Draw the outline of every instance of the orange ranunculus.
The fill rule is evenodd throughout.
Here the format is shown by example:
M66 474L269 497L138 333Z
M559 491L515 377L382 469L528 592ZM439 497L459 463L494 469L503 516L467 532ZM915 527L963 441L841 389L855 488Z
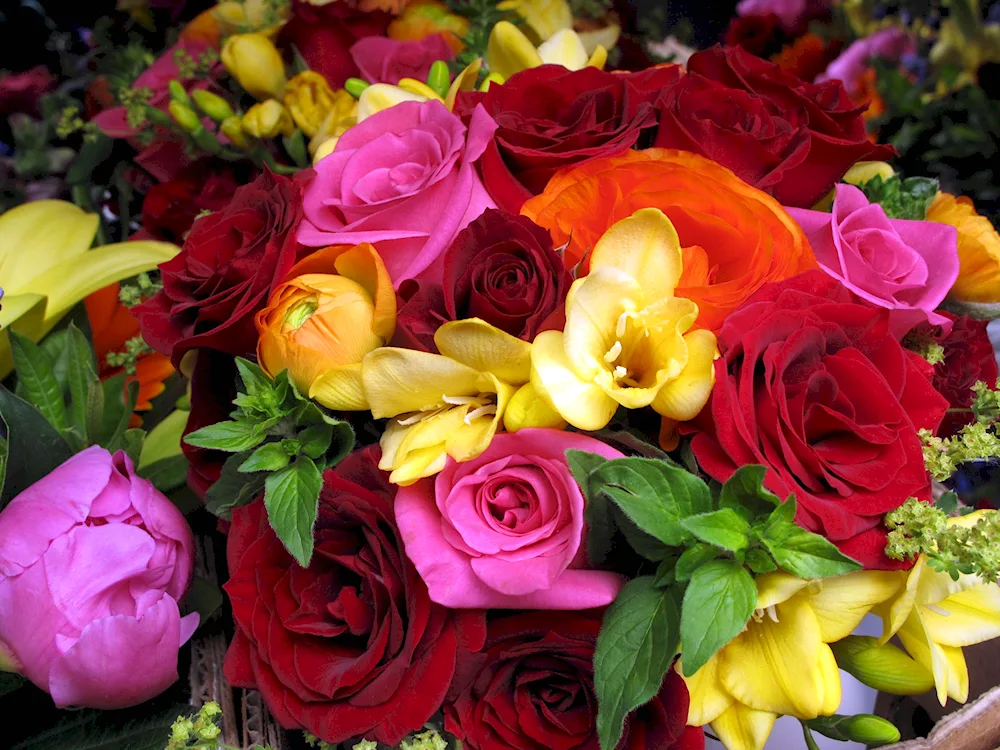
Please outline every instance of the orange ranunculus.
M98 375L103 380L113 377L123 372L123 367L109 365L106 360L109 354L123 351L128 341L140 335L140 327L137 320L119 300L119 283L114 283L91 294L84 301L91 330L98 367ZM137 357L135 377L139 384L139 391L135 411L147 411L152 409L152 400L165 391L164 381L175 371L168 357L156 352L150 351ZM140 419L134 415L131 426L138 426Z
M700 311L696 325L717 332L726 317L765 283L779 281L816 266L806 235L774 198L740 180L729 170L704 157L678 150L648 149L614 157L597 159L555 174L542 194L525 203L521 213L550 230L557 246L568 242L564 258L570 267L578 263L610 226L646 207L662 209L677 230L683 250L683 273L674 295L696 301Z
M1000 235L988 219L978 214L971 199L939 192L927 211L927 220L954 226L958 231L958 251L960 266L958 278L949 294L951 298L962 302L989 303L1000 303Z
M389 24L387 33L390 38L401 41L418 41L432 34L442 34L454 52L458 54L465 47L461 40L468 30L468 20L451 12L445 4L436 0L417 0L409 3L400 16Z
M329 247L312 254L294 266L284 280L272 293L265 308L258 313L255 320L259 335L257 353L260 366L272 377L284 370L301 393L332 409L355 410L367 408L361 384L361 363L365 355L388 342L395 329L396 299L391 280L382 260L372 245L363 243L356 246Z

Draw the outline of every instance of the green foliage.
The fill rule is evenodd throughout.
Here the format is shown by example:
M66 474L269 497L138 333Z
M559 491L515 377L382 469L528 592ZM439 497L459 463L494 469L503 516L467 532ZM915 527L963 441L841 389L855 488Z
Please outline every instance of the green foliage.
M452 12L465 17L469 22L468 32L462 37L464 48L454 63L456 70L460 71L477 58L485 57L490 34L494 26L500 21L504 20L519 26L524 24L523 18L517 12L501 10L495 0L447 0L447 5Z
M898 742L901 736L897 728L886 719L870 714L862 714L849 716L835 714L830 716L824 716L802 722L807 732L811 730L835 740L847 742L856 742L873 747Z
M938 192L938 181L932 178L916 177L901 179L898 175L894 175L887 180L883 180L882 176L877 174L874 178L862 184L861 188L871 203L879 203L889 218L916 220L924 220L928 208Z
M190 709L184 705L175 705L164 711L152 709L148 703L132 709L112 711L86 709L62 713L62 718L55 724L44 729L30 738L12 746L10 750L164 750L164 737L178 713Z
M680 630L683 645L683 671L686 677L693 675L720 649L740 632L753 614L757 601L757 587L751 574L735 560L712 560L698 567L693 573L682 602Z

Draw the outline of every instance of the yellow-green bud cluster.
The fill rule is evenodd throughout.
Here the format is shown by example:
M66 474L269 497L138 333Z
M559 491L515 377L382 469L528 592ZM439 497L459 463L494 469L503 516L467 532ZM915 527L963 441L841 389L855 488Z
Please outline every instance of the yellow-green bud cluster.
M200 710L193 716L186 717L182 716L177 718L171 728L171 734L165 750L215 750L219 746L217 741L221 731L216 720L221 713L221 709L217 703L209 702L202 706Z
M121 283L119 289L119 301L125 306L131 308L151 297L162 288L162 283L153 280L148 273L143 272L132 279Z
M903 345L910 350L915 352L925 359L929 364L934 365L941 363L945 359L943 346L937 343L932 337L909 333L903 341Z
M109 352L106 356L107 364L111 367L122 367L128 375L136 376L136 368L138 360L143 355L151 352L152 350L146 343L141 336L136 336L126 340L124 350L119 352Z
M181 79L203 78L208 76L212 67L219 59L218 54L215 50L210 48L201 53L196 60L185 48L178 48L174 53L174 62L178 69L178 74Z
M153 91L148 87L141 87L137 88L123 88L118 93L119 102L125 109L128 126L135 129L143 128L148 122L147 109L153 97Z
M398 750L446 750L448 745L447 741L443 739L436 730L429 730L422 733L415 735L409 740L403 740Z

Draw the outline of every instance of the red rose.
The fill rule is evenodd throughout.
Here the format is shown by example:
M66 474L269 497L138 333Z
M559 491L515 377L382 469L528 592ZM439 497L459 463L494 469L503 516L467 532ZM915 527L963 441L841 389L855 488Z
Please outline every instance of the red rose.
M932 339L943 347L943 360L934 366L933 385L948 401L952 409L968 409L975 398L971 388L979 380L992 386L998 378L998 368L992 344L987 333L987 321L976 320L964 315L960 317L944 311L938 312L953 321L952 332L943 337L941 327L922 324L912 332L913 337ZM974 422L974 415L969 412L947 412L937 433L942 436L952 436L964 426Z
M918 355L902 347L889 331L888 312L859 303L844 286L821 271L812 271L763 287L726 320L717 338L721 357L715 364L717 381L709 404L688 431L698 431L690 446L705 472L721 482L729 478L741 464L762 464L769 467L764 484L782 499L794 492L798 502L797 523L824 536L869 569L891 569L909 566L884 557L886 531L881 518L911 496L930 499L930 486L917 429L938 427L948 402L930 384L930 366Z
M443 322L477 317L514 336L530 342L539 331L563 328L565 298L571 279L553 245L550 234L527 218L488 208L484 213L459 233L443 257L443 283L441 287L421 284L419 291L411 295L412 289L400 290L407 300L400 308L397 318L397 329L402 329L400 341L404 345L433 351L433 334Z
M438 60L449 61L454 59L455 55L444 36L440 34L432 34L418 41L400 41L379 36L367 37L356 42L349 50L360 71L361 78L371 83L385 83L396 85L402 78L410 78L420 81L425 81L434 62Z
M688 75L676 87L666 90L659 101L660 121L655 146L695 151L731 169L744 181L770 193L784 205L809 208L821 199L857 160L881 160L897 155L894 147L868 142L862 115L865 107L855 107L839 80L816 84L807 83L740 48L715 47L692 55L687 64Z
M40 65L23 72L15 73L0 73L0 114L8 115L18 113L33 115L38 114L38 104L43 95L55 87L58 81L45 66Z
M784 35L781 30L778 17L773 13L759 15L736 16L730 22L724 36L724 42L727 47L734 47L739 46L751 53L760 57L767 57L779 51Z
M181 242L199 214L204 211L217 211L226 206L231 199L238 185L233 173L228 167L208 161L199 161L184 168L172 179L152 186L146 194L142 208L142 228L153 238L171 242Z
M257 335L253 319L275 284L280 282L296 260L298 245L295 240L295 230L302 216L302 190L300 182L267 171L250 184L239 188L224 208L195 222L179 254L160 267L164 288L149 300L133 309L133 314L139 319L144 339L152 347L169 356L177 368L184 353L193 348L210 348L236 356L251 356L256 349Z
M576 165L593 158L617 155L638 144L643 136L651 133L657 118L653 103L660 89L676 81L681 75L680 66L668 66L631 74L613 74L589 67L571 73L561 66L545 65L514 74L503 86L492 86L481 102L499 126L481 161L482 180L498 207L516 214L527 199L542 192L550 177L559 169ZM476 102L481 95L465 95L466 102Z
M183 435L185 435L207 426L228 420L233 408L233 401L237 395L236 385L238 377L235 360L232 356L208 349L199 350L190 378L190 411ZM186 483L195 493L202 497L219 478L224 463L231 454L220 451L195 447L181 440L182 450L189 463Z
M596 728L597 703L593 682L593 655L602 619L595 613L576 613L526 612L490 621L486 645L482 652L465 656L445 706L445 729L458 737L470 750L538 750L542 748L585 750L599 750ZM682 678L670 669L657 696L628 718L618 750L704 750L704 733L700 727L685 727L688 711L688 693Z
M284 548L269 525L262 501L235 510L226 548L231 578L224 588L230 596L237 629L225 660L225 676L234 686L259 690L272 714L284 727L305 729L332 745L360 735L395 747L406 734L420 728L440 708L455 671L456 661L466 650L482 648L486 623L482 611L454 612L431 602L423 582L406 556L393 517L393 489L376 466L378 456L372 448L353 453L335 469L325 473L315 531L315 553L309 569L302 569Z

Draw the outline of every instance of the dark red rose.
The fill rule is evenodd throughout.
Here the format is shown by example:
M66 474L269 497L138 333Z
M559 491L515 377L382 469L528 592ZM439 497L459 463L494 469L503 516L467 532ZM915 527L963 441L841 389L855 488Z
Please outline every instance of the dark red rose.
M865 107L854 106L839 80L817 84L807 83L738 47L726 48L718 46L692 55L687 64L688 75L675 87L668 88L659 100L660 124L654 145L693 151L712 159L733 170L742 180L770 193L784 205L809 208L819 201L857 160L884 160L896 155L894 147L868 142L862 115Z
M657 119L653 103L660 89L675 82L681 75L680 66L668 66L630 74L614 74L591 67L572 72L555 65L545 65L517 73L502 86L492 86L486 95L465 95L463 105L467 107L479 100L497 123L498 128L480 163L484 184L498 207L516 214L527 199L542 192L551 176L562 168L576 165L593 158L616 155L636 146L644 146L643 138L651 135Z
M199 214L205 211L215 212L228 204L239 185L231 170L223 165L203 160L182 168L176 176L166 182L154 185L147 191L142 208L142 227L152 238L177 243L181 242Z
M696 421L682 431L697 432L690 446L706 473L723 482L741 465L762 464L769 467L764 485L784 500L793 492L798 500L797 523L824 536L869 569L892 569L910 566L884 557L886 534L881 518L911 496L929 501L930 486L917 429L936 429L948 403L932 386L930 365L918 355L902 347L889 331L888 312L859 302L838 282L817 269L762 288L726 320L717 338L721 357L715 362L716 382L709 404Z
M21 73L0 72L0 114L5 115L20 113L31 115L38 115L38 103L42 96L55 87L58 81L45 66L39 65Z
M197 348L210 348L236 356L248 356L255 352L257 337L253 316L264 305L268 294L294 264L299 247L295 240L295 230L302 216L302 186L297 180L266 172L250 184L239 188L224 208L195 222L179 254L160 266L164 290L132 310L140 322L144 339L150 346L169 356L176 368L186 351Z
M564 750L599 750L596 728L597 703L593 682L593 655L602 618L596 613L574 613L526 612L490 621L486 645L481 653L469 654L463 659L445 707L445 729L458 737L470 750L538 750L545 748ZM668 671L657 697L628 718L619 750L704 750L704 733L700 727L686 727L689 695L683 680L672 670Z
M231 578L224 588L230 597L237 630L225 660L225 676L234 686L259 690L272 714L284 727L305 729L332 745L360 735L395 747L405 735L420 728L440 708L453 676L458 658L483 646L486 619L481 611L452 611L431 602L424 584L406 556L393 515L394 488L377 468L377 450L371 448L353 453L335 469L325 472L315 531L315 552L308 570L300 567L273 533L262 501L235 510L226 548Z
M760 15L735 16L731 21L725 33L724 40L725 45L729 47L739 46L751 53L760 57L767 57L779 51L784 38L777 15L771 13Z
M198 351L192 370L186 374L190 377L190 411L183 435L187 434L212 424L226 421L233 410L232 402L237 396L236 384L238 377L235 360L232 356L208 349ZM231 454L216 450L210 450L189 445L182 440L181 445L183 452L189 463L187 478L187 484L195 493L202 497L219 478L224 463Z
M314 5L304 0L293 0L290 19L282 29L281 40L284 46L293 45L311 70L322 74L334 89L342 87L347 78L359 76L359 70L350 52L350 48L357 40L370 36L380 36L385 34L391 16L383 12L363 12L345 2L332 2L321 5Z
M975 398L971 388L979 380L992 386L998 378L998 368L992 344L987 333L987 321L980 321L964 316L959 317L944 311L938 311L953 321L951 333L943 336L941 327L925 323L917 327L910 335L917 339L932 340L943 347L943 360L933 367L933 385L948 401L952 409L968 409ZM964 426L974 422L974 415L970 412L947 412L938 430L938 434L945 437L954 435Z
M508 333L529 342L542 330L562 329L564 322L564 301L572 279L554 248L550 234L526 217L492 209L488 209L459 233L443 257L443 281L441 287L423 283L417 292L401 288L405 300L397 316L397 329L403 329L400 343L433 351L433 334L443 322L473 318L479 318Z

